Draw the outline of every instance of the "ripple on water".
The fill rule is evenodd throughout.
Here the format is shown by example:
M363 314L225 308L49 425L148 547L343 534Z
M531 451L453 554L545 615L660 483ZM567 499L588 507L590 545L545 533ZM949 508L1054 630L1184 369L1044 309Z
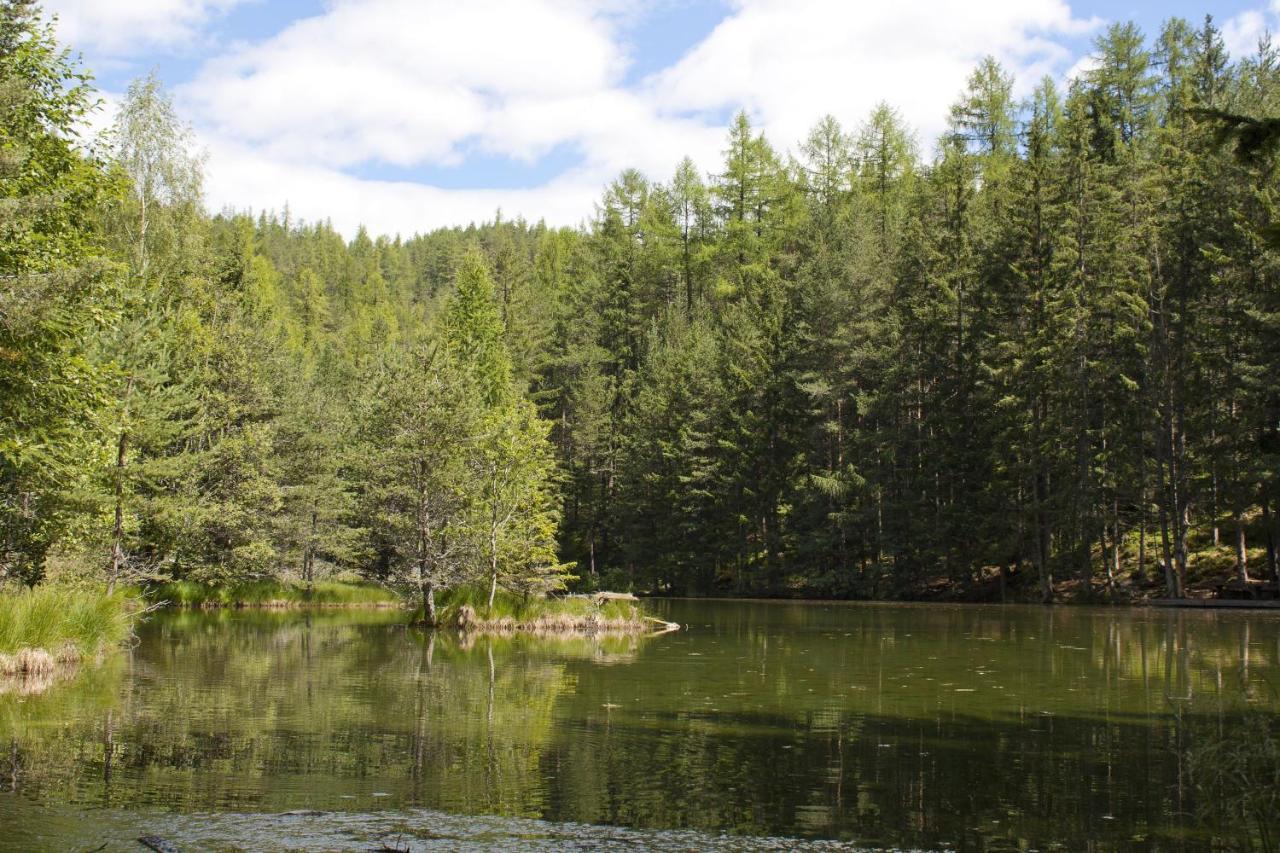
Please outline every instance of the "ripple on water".
M170 842L180 850L328 851L368 850L433 851L437 850L484 851L646 850L659 851L851 851L864 850L846 842L776 837L746 837L687 830L648 830L492 816L464 816L429 810L362 813L340 812L201 814L146 813L96 810L91 814L48 813L30 815L20 841L39 849L54 841L60 849L137 850L137 838L144 835Z

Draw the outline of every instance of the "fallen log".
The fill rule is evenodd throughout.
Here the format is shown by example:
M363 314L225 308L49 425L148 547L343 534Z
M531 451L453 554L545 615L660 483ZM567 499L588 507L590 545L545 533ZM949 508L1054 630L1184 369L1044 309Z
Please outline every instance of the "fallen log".
M661 626L656 633L664 633L679 630L681 626L677 623L667 622L656 617L646 616L644 619Z
M624 601L635 602L639 600L634 594L628 592L622 593L616 592L603 591L592 594L592 597L598 606L607 601Z

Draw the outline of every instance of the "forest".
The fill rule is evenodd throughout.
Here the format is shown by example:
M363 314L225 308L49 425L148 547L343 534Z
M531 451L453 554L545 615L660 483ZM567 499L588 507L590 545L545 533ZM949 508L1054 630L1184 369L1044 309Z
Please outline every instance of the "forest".
M686 158L669 178L622 172L580 228L505 218L405 237L342 233L281 211L207 213L196 141L155 76L134 83L107 133L87 132L98 102L91 78L29 2L0 3L0 578L24 583L94 577L111 585L188 580L215 585L269 579L361 578L432 597L461 584L525 594L607 588L671 594L894 598L1128 599L1141 594L1180 597L1197 584L1280 574L1280 241L1276 226L1278 137L1265 118L1280 115L1280 49L1266 41L1250 57L1230 58L1215 23L1170 19L1153 39L1123 23L1098 36L1090 69L1064 85L1046 77L1021 99L1016 81L991 57L973 69L930 152L888 103L851 128L824 117L803 140L781 150L740 113L728 129L721 163L708 173Z

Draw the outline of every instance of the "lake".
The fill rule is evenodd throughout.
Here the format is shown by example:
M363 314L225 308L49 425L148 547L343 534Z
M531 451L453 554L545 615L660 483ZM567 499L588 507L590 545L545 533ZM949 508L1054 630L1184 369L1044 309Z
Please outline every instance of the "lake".
M651 638L560 639L432 637L402 626L402 614L384 611L166 612L141 627L138 645L37 695L0 694L0 848L138 850L138 835L158 835L186 849L638 849L910 848L992 850L1190 850L1275 845L1280 837L1280 614L1112 609L662 600L650 606L684 630Z

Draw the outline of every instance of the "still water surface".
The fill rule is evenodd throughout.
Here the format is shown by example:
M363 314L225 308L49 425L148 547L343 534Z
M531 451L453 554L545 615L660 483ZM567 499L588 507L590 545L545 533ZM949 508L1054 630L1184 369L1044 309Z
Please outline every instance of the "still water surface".
M1280 789L1280 614L657 600L652 608L686 629L643 639L432 638L401 626L398 612L165 613L143 626L138 647L39 695L0 694L0 849L136 849L137 835L157 834L193 849L369 849L385 842L418 849L793 849L800 845L944 849L1185 850L1261 847L1277 842Z

